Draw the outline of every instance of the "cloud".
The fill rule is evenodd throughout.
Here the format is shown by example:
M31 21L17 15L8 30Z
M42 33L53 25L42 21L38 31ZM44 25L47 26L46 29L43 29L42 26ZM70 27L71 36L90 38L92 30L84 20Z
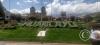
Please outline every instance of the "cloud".
M23 10L13 9L12 9L9 11L16 14L17 13L23 14L28 13L30 13L30 8L27 8Z
M28 13L30 13L30 8L26 8L26 9L20 11L21 14Z
M40 3L36 0L22 0L27 3L32 3L32 2L36 3Z
M20 5L20 2L15 3L18 5Z
M87 3L83 2L85 0L76 0L70 1L66 1L66 3L62 4L59 2L61 0L55 0L51 3L46 5L47 6L46 10L48 15L60 15L61 11L65 11L67 15L68 14L84 14L96 12L100 12L100 7L99 9L100 5L100 2L91 3ZM64 2L66 0L61 1Z
M33 1L31 0L26 0L23 2L28 2L29 3Z
M49 3L46 2L46 7L47 15L55 15L53 16L58 15L60 15L61 11L65 11L67 15L72 14L85 14L89 13L100 12L100 7L99 9L100 5L100 2L99 1L94 3L85 3L84 0L71 0L67 1L65 0L61 0L61 3L60 0L53 0L53 2ZM10 12L17 13L21 13L22 14L26 13L30 13L30 8L25 8L27 9L20 10L14 9L10 10ZM39 3L37 0L23 0L29 2L34 2ZM36 12L41 12L41 10L37 10ZM66 3L65 4L65 2L66 2ZM18 4L19 4L19 3L18 2ZM63 4L62 5L62 3L63 3Z
M5 0L0 0L2 2Z
M34 3L39 3L38 0L33 0Z
M10 9L10 12L14 13L18 13L20 12L16 9L12 9L11 11Z

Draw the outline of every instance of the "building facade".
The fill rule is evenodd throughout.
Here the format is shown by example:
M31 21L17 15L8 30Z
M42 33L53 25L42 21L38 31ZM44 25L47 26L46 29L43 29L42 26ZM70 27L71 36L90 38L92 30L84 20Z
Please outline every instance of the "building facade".
M4 20L5 18L4 8L1 2L0 3L0 20Z

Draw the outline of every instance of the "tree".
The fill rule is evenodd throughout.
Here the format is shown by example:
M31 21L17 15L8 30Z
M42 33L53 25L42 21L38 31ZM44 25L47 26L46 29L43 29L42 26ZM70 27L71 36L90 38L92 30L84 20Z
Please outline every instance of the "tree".
M100 22L100 12L97 13L96 12L94 18L93 16L94 20L95 20L99 22Z
M66 18L66 12L62 11L61 14L61 20L65 20Z
M77 17L73 16L70 16L70 21L75 21L75 18Z
M49 21L48 16L45 16L41 19L43 19L43 21L48 21L48 19Z
M84 15L84 20L85 22L89 22L93 20L93 19L90 15L86 15L85 17Z
M29 17L29 20L34 21L38 20L37 19L36 17Z
M11 20L15 20L19 22L21 22L22 18L23 17L19 14L13 14L9 17L11 17Z

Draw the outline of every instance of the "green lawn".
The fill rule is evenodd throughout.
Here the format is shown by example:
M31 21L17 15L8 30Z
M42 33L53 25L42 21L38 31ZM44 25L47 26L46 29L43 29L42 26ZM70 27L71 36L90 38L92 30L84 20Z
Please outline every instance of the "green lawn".
M80 29L76 28L47 28L49 29L46 34L46 37L42 40L45 42L58 42L71 43L90 43L88 41L86 42L82 41L79 37L79 35ZM3 41L36 41L34 42L40 41L39 37L37 37L37 34L39 30L37 29L39 28L27 27L18 27L15 29L0 29L0 40Z
M48 42L63 42L76 43L90 43L88 41L86 42L82 41L79 37L79 35L80 29L70 28L50 28L50 30L48 32L45 40Z
M1 29L0 32L0 40L9 40L22 41L34 41L36 37L37 31L35 28L26 27L28 28L24 27L19 27L16 29Z

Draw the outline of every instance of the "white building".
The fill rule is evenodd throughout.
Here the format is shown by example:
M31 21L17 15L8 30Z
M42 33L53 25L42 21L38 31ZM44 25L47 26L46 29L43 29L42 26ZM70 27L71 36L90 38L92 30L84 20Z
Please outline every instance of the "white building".
M11 14L10 12L5 9L4 10L5 16L5 20L10 20Z

